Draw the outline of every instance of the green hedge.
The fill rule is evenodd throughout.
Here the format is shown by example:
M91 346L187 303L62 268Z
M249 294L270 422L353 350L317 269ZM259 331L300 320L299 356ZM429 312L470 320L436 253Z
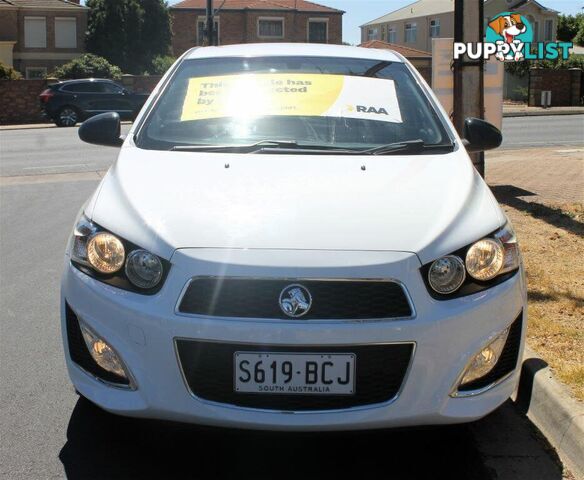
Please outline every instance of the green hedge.
M16 70L12 67L0 62L0 79L3 80L17 80L22 78L21 74Z
M85 54L68 63L56 68L52 74L55 78L66 79L91 78L100 78L121 79L122 73L120 68L108 62L105 58L91 54Z

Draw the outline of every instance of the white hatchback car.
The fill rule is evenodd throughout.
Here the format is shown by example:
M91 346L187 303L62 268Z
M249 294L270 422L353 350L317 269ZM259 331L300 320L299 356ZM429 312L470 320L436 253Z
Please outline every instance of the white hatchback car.
M459 138L437 100L418 72L399 53L342 46L287 44L255 45L196 48L184 54L161 80L125 139L121 139L119 117L114 112L87 119L78 132L86 142L121 146L119 157L80 212L66 255L62 287L62 328L69 374L77 392L106 410L125 415L245 428L305 430L359 429L466 422L481 418L505 402L517 385L526 321L526 287L514 231L484 181L475 170L466 152L498 147L502 134L483 120L467 119L464 141Z

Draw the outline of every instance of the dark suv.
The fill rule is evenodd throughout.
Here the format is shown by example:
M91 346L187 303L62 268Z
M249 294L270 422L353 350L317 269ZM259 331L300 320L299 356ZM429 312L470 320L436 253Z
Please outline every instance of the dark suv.
M57 126L73 126L78 122L96 114L113 111L119 113L121 119L134 120L147 98L149 94L137 94L131 93L115 82L105 79L81 79L64 81L50 85L39 96L40 103L43 114L54 121Z

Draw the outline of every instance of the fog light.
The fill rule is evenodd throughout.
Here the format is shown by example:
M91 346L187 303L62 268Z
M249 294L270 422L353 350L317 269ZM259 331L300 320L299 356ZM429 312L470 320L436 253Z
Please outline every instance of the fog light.
M490 343L479 351L473 358L467 367L461 381L460 386L467 384L485 376L496 366L506 342L509 331L509 329L507 329L500 334Z
M122 361L116 353L104 340L100 338L80 322L81 331L87 347L93 359L101 368L122 378L128 379Z

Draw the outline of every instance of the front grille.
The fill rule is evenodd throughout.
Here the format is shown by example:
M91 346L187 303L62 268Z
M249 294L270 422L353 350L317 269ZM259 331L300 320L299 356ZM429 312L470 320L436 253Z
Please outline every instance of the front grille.
M400 284L389 281L305 280L232 278L195 278L189 284L179 305L179 311L183 313L223 317L289 319L279 307L279 297L283 289L293 283L298 283L308 289L312 297L312 307L301 319L365 319L400 318L412 316L412 309L404 290Z
M206 342L184 339L176 339L176 346L179 360L188 389L198 398L235 406L286 411L296 411L341 409L387 402L398 394L413 354L414 343L377 345L325 346L295 347L271 345L249 345ZM234 355L236 351L242 352L345 353L352 353L356 355L356 374L355 381L356 391L354 395L295 395L244 393L234 392Z
M82 334L78 319L76 315L67 303L65 304L66 312L66 323L69 353L72 360L84 370L98 378L108 382L123 385L129 385L129 380L108 371L99 366L94 360L88 350Z
M486 375L464 385L457 389L462 392L480 389L488 386L500 379L511 372L516 368L518 360L522 333L522 312L513 323L510 328L508 336L500 357L494 368Z

